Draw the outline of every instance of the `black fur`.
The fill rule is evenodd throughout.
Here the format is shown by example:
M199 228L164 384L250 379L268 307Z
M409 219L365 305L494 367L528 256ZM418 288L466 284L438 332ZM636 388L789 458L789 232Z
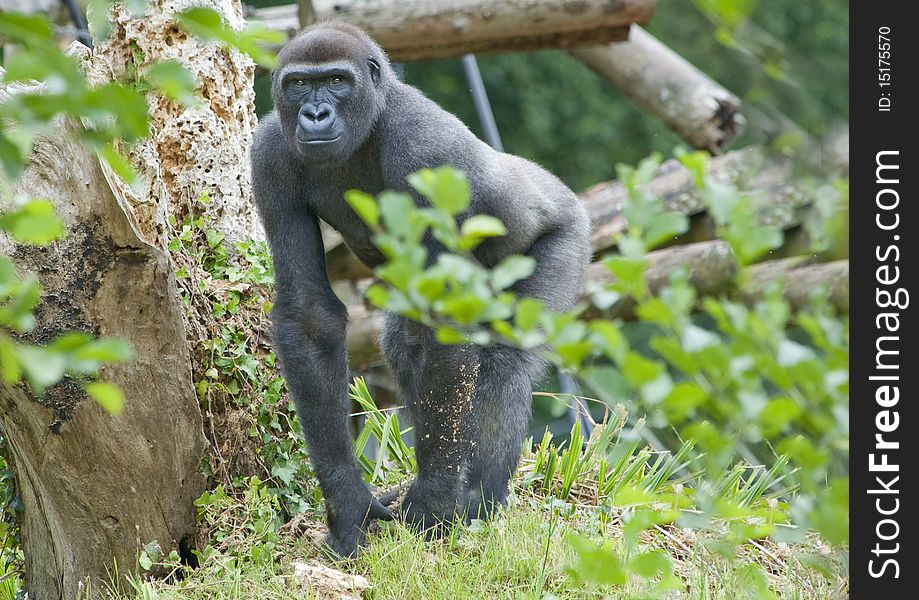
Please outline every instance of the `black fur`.
M506 224L509 234L486 241L475 250L476 258L489 267L511 254L525 254L537 259L536 273L512 288L519 294L539 298L555 311L571 308L579 293L590 254L589 220L577 197L558 179L531 161L495 151L475 137L463 124L412 87L398 81L386 55L363 31L343 23L324 23L308 28L284 47L273 80L274 110L259 123L251 155L254 196L274 256L277 296L272 314L274 343L298 413L328 508L329 544L339 555L352 556L363 541L365 525L373 518L391 518L389 511L374 498L360 476L348 432L347 361L345 347L346 309L329 288L318 218L336 228L360 260L374 268L383 258L371 242L371 233L342 198L345 190L358 189L375 194L387 188L409 192L405 176L422 168L449 164L467 173L473 197L470 209L461 219L480 212L496 216ZM506 501L509 478L516 466L530 412L531 385L543 374L543 362L529 353L508 347L440 346L429 329L401 318L389 316L381 340L383 354L399 384L415 426L419 472L401 507L406 522L427 529L462 515L481 518ZM431 239L425 240L432 258L444 250Z

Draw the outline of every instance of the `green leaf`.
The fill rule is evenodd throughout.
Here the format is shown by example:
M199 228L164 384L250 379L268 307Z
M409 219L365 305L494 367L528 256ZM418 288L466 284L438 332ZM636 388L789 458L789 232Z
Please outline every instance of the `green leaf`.
M795 366L802 362L814 359L816 355L812 349L787 338L783 338L779 344L776 353L776 358L779 365L786 368Z
M69 332L55 339L49 347L50 350L56 351L64 353L71 352L84 347L92 342L92 338L88 333L82 332Z
M146 137L148 133L148 108L145 97L135 88L117 83L111 82L88 90L82 99L82 116L102 127L109 126L114 116L114 124L117 128L118 136L125 138L129 142Z
M616 290L611 286L594 281L587 281L587 292L590 294L591 302L595 307L601 310L605 310L611 307L622 298L622 294Z
M815 528L822 534L823 538L832 544L839 546L846 544L849 540L849 491L848 479L839 478L831 481L830 486L815 505L814 512L809 516Z
M76 351L75 356L78 360L86 360L110 363L115 362L123 362L131 359L133 355L131 347L127 342L113 338L103 338L95 341Z
M717 224L722 226L728 223L731 219L731 214L741 198L738 190L732 185L721 183L712 179L707 179L703 188L701 194L709 213Z
M644 274L648 265L647 261L643 259L626 258L618 256L611 256L603 259L603 263L617 280L612 284L616 289L637 299L641 300L648 294Z
M580 367L583 363L586 357L590 355L593 346L587 341L571 343L558 344L554 347L556 352L562 359L566 366Z
M689 220L687 216L683 214L675 212L666 212L657 214L652 217L643 234L643 238L648 249L653 248L686 232L689 228Z
M384 308L386 307L390 297L390 292L385 286L378 284L374 284L369 287L365 293L365 295L370 302L375 306L379 308Z
M97 150L98 157L106 163L119 178L130 185L137 181L137 175L134 171L128 159L111 144L106 144Z
M489 215L479 214L471 217L463 222L460 230L463 236L474 238L484 238L502 236L507 234L507 230L504 225L498 218Z
M17 52L5 58L3 66L6 70L3 76L3 81L7 83L16 81L27 82L32 80L39 81L47 81L57 88L64 82L72 87L75 94L85 85L76 60L72 57L64 54L55 48L51 47Z
M415 202L408 194L392 192L384 192L379 195L379 210L384 225L387 231L401 237L417 237L420 241L420 236L412 236L413 225L407 216L416 212Z
M53 36L53 26L46 15L38 12L29 15L18 12L5 10L0 12L0 36L8 40L22 43L27 46L32 45L50 44Z
M296 475L296 468L291 466L288 462L288 464L274 464L271 469L272 476L277 478L284 483L285 486L289 486L293 481Z
M704 404L707 398L705 391L696 384L691 382L680 382L673 386L670 392L663 401L663 408L669 422L675 424L683 423L693 412L698 407Z
M278 46L287 41L287 36L285 32L269 28L265 23L255 21L247 24L239 35L234 38L230 37L229 43L242 52L249 55L255 62L268 68L274 68L277 64L277 58L275 53L265 47Z
M523 331L528 331L533 329L538 323L543 311L544 305L541 301L531 298L521 298L516 306L515 315L515 323L516 327Z
M113 415L118 415L123 411L124 405L124 398L120 389L116 386L110 383L104 382L93 382L85 386L87 393L92 397L108 412Z
M222 19L219 13L212 9L198 6L190 8L178 14L177 19L181 26L194 35L207 39L218 39L224 33Z
M764 435L771 437L775 436L791 423L803 414L803 409L791 399L782 395L781 397L770 399L760 413L758 418Z
M703 188L705 181L705 173L710 157L707 152L700 150L689 152L682 150L677 150L676 157L692 175L697 188Z
M439 302L436 308L442 314L452 318L461 324L474 324L479 322L488 305L486 301L472 292L455 294L451 297Z
M2 161L4 171L9 178L13 180L17 179L22 173L25 157L28 151L23 149L15 140L5 135L5 132L0 131L0 161Z
M113 0L88 0L89 8L87 12L88 26L94 40L99 41L108 39L111 32L111 25L108 18L110 5L114 3Z
M580 582L587 582L599 585L624 585L627 581L628 575L620 559L616 555L610 542L598 545L586 538L569 534L567 540L574 550L578 560L577 565L566 570L572 578Z
M10 233L19 242L36 245L44 245L64 235L64 228L62 223L55 214L53 206L50 202L42 200L31 200L16 210L0 216L0 228Z
M16 349L19 361L33 390L36 395L41 394L45 388L58 382L64 375L67 365L66 358L61 354L36 346L21 346Z
M22 373L21 367L14 343L5 335L0 335L0 374L2 374L3 381L9 384L19 381Z
M357 190L350 190L345 193L345 199L355 212L365 223L374 228L378 227L379 223L380 213L376 200L373 196Z
M629 351L622 362L621 367L623 374L632 386L637 388L655 379L663 373L665 368L662 363L649 359L638 353L633 351Z
M758 227L753 229L745 230L739 233L729 233L724 235L725 240L730 244L739 264L743 266L750 264L765 253L782 245L784 238L783 233L779 230L767 227Z
M466 344L469 341L466 335L455 329L448 327L439 327L436 331L436 338L438 343L446 345Z
M536 268L536 261L531 257L516 255L512 255L507 257L494 267L490 276L492 286L497 290L504 290L517 282L525 279L532 275Z
M624 361L629 350L629 346L628 341L617 324L606 320L593 320L590 325L593 341L604 353L608 357L615 362L620 363Z
M445 165L434 169L423 169L408 176L408 181L411 186L429 200L431 204L452 215L458 215L467 209L471 201L471 194L469 182L464 173L449 166Z
M182 64L173 60L166 60L152 65L145 71L146 78L152 87L167 97L186 106L194 106L198 102L196 82L194 78Z
M269 29L264 23L257 22L249 23L242 31L237 32L226 26L220 14L212 9L203 7L192 7L177 15L177 20L182 27L197 37L206 40L215 40L226 46L230 46L248 55L259 64L272 68L276 65L276 55L268 50L262 46L269 45L277 45L286 40L286 35L282 32Z
M673 569L673 565L671 560L668 555L661 550L652 550L636 555L629 563L629 567L631 571L645 579L667 575L672 573Z
M675 316L669 304L659 297L653 297L648 300L640 304L636 309L636 314L640 320L657 323L664 326L672 326L675 322Z
M682 348L687 352L693 353L698 352L721 343L721 338L716 334L706 329L693 325L688 325L685 329L682 336Z

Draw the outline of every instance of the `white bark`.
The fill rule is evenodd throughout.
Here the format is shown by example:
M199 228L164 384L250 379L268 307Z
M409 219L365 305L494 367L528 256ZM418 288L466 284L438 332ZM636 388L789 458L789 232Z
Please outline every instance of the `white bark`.
M166 215L174 215L179 222L189 213L203 214L232 241L261 234L251 195L251 181L248 154L256 121L254 113L254 64L247 56L189 36L174 23L175 14L191 6L208 6L223 14L231 27L242 28L244 21L239 2L235 0L149 0L147 16L137 19L123 6L114 6L111 13L112 33L108 40L99 44L90 65L90 78L97 83L124 77L128 65L140 71L156 60L177 60L198 78L202 100L198 107L186 108L155 94L149 94L151 136L129 151L143 181L138 191L120 182L111 174L110 179L137 228L149 243L163 248L169 231ZM211 198L207 207L197 201L203 193Z

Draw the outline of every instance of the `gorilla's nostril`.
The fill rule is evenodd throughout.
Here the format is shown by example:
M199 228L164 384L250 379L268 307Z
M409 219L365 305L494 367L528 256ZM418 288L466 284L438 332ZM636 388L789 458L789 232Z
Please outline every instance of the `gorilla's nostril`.
M333 113L330 107L324 106L314 108L304 108L301 113L302 118L307 122L313 125L319 124L331 118Z

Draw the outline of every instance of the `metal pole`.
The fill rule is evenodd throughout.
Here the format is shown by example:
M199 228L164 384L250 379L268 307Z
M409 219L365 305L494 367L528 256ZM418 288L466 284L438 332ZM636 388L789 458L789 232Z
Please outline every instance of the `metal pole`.
M503 152L503 146L477 63L475 56L471 54L467 54L462 57L462 61L466 77L470 87L474 103L483 131L486 142L496 150Z
M67 9L70 17L74 23L77 30L77 36L80 42L92 50L93 44L88 31L86 21L82 12L76 4L75 0L63 0L63 3Z

